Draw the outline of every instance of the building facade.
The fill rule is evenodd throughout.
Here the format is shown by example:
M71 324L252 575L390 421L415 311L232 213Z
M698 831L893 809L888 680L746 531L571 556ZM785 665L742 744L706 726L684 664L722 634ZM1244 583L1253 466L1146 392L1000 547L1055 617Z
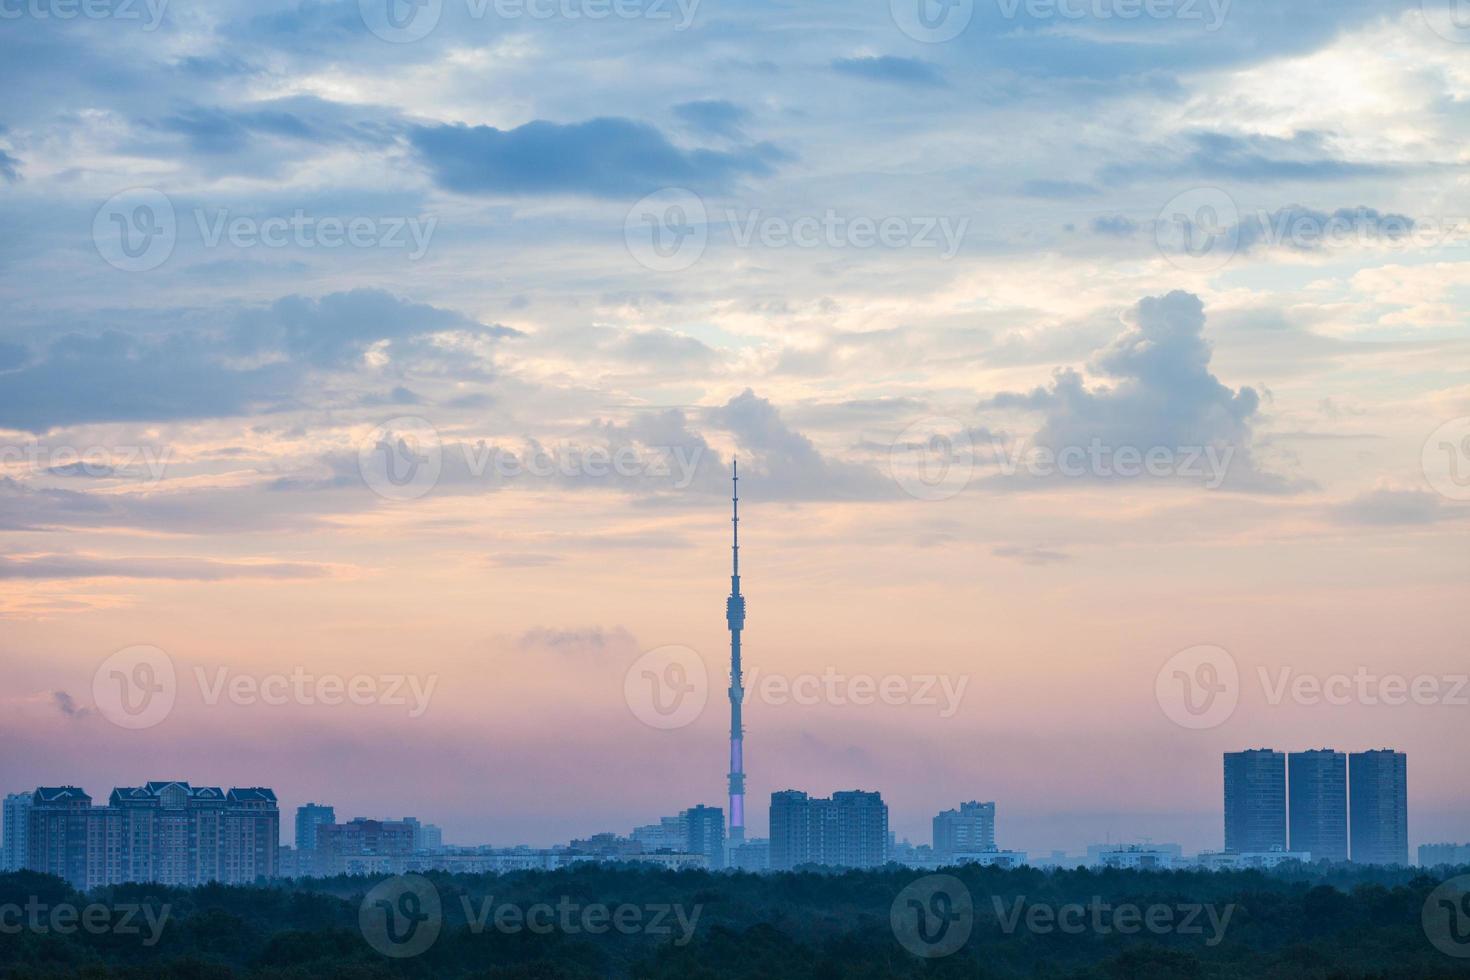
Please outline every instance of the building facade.
M357 818L346 823L317 826L316 872L323 875L379 873L383 868L393 869L399 866L394 863L415 853L416 826L408 821L388 821Z
M995 802L971 802L960 804L960 808L944 811L933 817L933 853L941 864L952 862L959 855L995 851Z
M859 791L836 792L831 798L811 798L804 792L788 790L772 794L771 811L770 863L772 870L788 870L807 864L851 868L879 867L887 861L888 810L879 793Z
M1286 767L1284 754L1267 748L1224 754L1224 835L1226 852L1260 852L1285 851L1288 843L1287 829Z
M726 865L725 851L726 847L725 814L721 808L700 805L681 812L679 819L684 832L684 849L687 853L704 855L707 860L707 867L712 870L723 870Z
M1351 860L1355 863L1408 865L1407 767L1405 754L1387 749L1350 754L1349 760L1349 783Z
M7 794L3 804L3 834L3 858L0 862L0 870L13 871L24 868L28 859L28 834L29 812L34 793Z
M28 819L28 868L56 875L83 889L127 882L149 882L185 886L217 882L243 884L275 877L279 834L279 814L275 795L270 789L195 787L187 783L159 781L136 787L114 789L107 806L94 807L90 796L77 787L41 787L33 794Z
M295 815L295 847L298 852L315 852L318 847L317 831L320 826L336 824L334 806L308 803L297 808Z
M1348 861L1347 757L1344 753L1326 749L1291 753L1288 757L1289 845L1292 851L1309 853L1313 860Z

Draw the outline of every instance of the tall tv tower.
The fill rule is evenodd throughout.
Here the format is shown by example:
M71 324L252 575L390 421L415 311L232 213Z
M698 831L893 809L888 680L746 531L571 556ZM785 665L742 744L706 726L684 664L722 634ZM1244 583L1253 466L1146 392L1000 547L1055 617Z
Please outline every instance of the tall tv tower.
M731 636L731 665L729 695L731 710L730 766L729 777L729 841L732 846L742 843L744 838L744 807L745 795L743 761L743 729L742 722L743 682L741 662L741 635L745 619L745 601L740 589L738 527L738 461L732 460L732 568L731 591L727 599L727 621Z

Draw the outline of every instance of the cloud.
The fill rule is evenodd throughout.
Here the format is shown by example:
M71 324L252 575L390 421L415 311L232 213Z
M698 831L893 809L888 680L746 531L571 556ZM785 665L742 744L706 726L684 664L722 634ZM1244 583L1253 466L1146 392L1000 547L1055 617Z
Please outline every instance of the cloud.
M371 345L383 341L400 341L448 331L462 330L495 339L521 336L520 332L504 326L482 324L455 311L404 300L382 290L361 288L314 298L297 295L284 297L266 308L247 311L238 316L232 334L236 348L249 353L280 352L319 368L336 368L356 361Z
M1135 222L1122 215L1107 215L1094 218L1089 226L1096 233L1114 237L1125 238L1133 236L1138 227Z
M51 691L52 702L65 717L73 719L80 719L88 716L93 712L90 708L79 706L68 692L60 690Z
M71 554L41 554L26 556L0 556L0 580L147 579L203 582L242 579L305 579L326 577L331 571L326 565L299 562L236 562L207 559L177 558L103 558Z
M1226 239L1243 252L1261 246L1277 246L1307 251L1375 240L1394 241L1409 235L1415 227L1415 220L1403 214L1381 212L1370 207L1340 208L1330 213L1298 205L1290 205L1269 214L1260 213L1243 218L1234 228L1233 235Z
M1065 562L1071 559L1070 555L1059 551L1038 547L1000 546L992 549L992 554L998 557L1011 558L1018 560L1026 564L1043 565Z
M64 477L75 477L106 478L115 476L119 473L116 468L108 464L97 462L76 461L71 463L52 466L47 468L45 472L50 475Z
M508 327L481 324L456 312L404 300L378 289L358 289L317 298L290 295L262 308L248 308L235 312L225 328L180 330L159 336L140 336L111 328L96 334L66 333L23 361L19 368L0 374L0 427L36 432L79 423L111 421L160 421L231 416L295 406L314 370L327 371L357 366L368 347L387 340L401 358L447 359L451 356L418 341L430 335L459 331L494 340L520 335ZM461 373L474 370L475 360L454 355L453 362Z
M944 86L946 82L942 74L936 66L920 59L891 56L870 56L837 59L832 62L832 68L838 72L869 80L889 82L906 85L932 87Z
M1428 491L1379 488L1359 495L1351 500L1332 508L1330 512L1336 522L1347 525L1380 526L1429 525L1451 517L1441 497Z
M517 641L517 648L523 651L539 650L566 656L603 655L610 652L621 653L637 648L636 639L624 628L620 626L611 629L592 627L571 629L535 628L524 633Z
M20 181L19 160L0 148L0 177L11 184Z
M1182 466L1188 450L1215 448L1228 467L1225 485L1236 489L1283 490L1288 486L1281 478L1258 471L1250 451L1252 431L1261 400L1251 386L1234 390L1223 385L1209 369L1213 349L1204 335L1205 317L1202 301L1193 294L1177 290L1164 296L1143 298L1128 314L1129 327L1091 360L1090 371L1113 382L1110 386L1088 387L1076 369L1058 369L1051 383L1028 392L1004 392L982 402L981 409L1010 409L1041 413L1042 421L1033 443L1054 453L1099 445L1110 453L1125 448L1146 454L1153 449L1167 451ZM1106 478L1106 473L1092 472L1093 477Z
M748 111L732 102L718 99L707 99L687 102L674 106L674 112L682 120L693 128L708 133L733 139L741 137L741 126L749 117Z
M1395 169L1378 164L1348 161L1334 155L1323 134L1309 131L1295 133L1287 138L1252 134L1244 135L1207 131L1185 134L1178 144L1149 147L1147 154L1129 162L1115 163L1103 168L1100 175L1108 184L1153 179L1163 176L1189 176L1250 182L1287 181L1334 181L1354 178L1386 176Z
M779 153L769 146L750 147L730 152L678 148L653 126L624 118L606 117L568 125L538 120L510 130L460 124L413 127L408 134L412 146L441 188L466 194L544 195L566 193L608 197L645 194L666 186L720 189L739 176L768 174Z
M733 434L741 449L743 463L761 473L762 495L779 499L876 499L894 497L896 486L874 468L825 457L810 439L788 426L772 403L747 388L724 405L705 412L708 423Z
M235 415L290 393L301 371L284 363L242 367L232 366L219 359L217 346L198 333L182 333L158 339L142 339L111 329L97 335L68 334L51 342L33 362L4 375L0 390L0 427L39 432L58 426L95 421L135 421Z

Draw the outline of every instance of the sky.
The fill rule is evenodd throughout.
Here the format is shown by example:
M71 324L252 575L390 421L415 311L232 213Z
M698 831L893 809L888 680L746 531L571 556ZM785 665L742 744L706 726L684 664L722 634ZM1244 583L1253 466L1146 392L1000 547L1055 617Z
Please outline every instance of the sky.
M1220 848L1222 751L1394 748L1409 754L1410 843L1470 839L1464 598L1470 563L1470 264L1470 20L1449 0L912 0L790 3L717 0L15 0L0 10L0 648L5 658L0 789L76 783L95 795L153 779L274 787L284 805L335 803L339 817L413 815L442 825L450 843L546 844L647 823L697 803L725 805L731 459L740 459L750 834L764 834L771 791L881 790L897 836L927 844L932 815L971 799L997 801L999 845L1044 854L1109 839Z

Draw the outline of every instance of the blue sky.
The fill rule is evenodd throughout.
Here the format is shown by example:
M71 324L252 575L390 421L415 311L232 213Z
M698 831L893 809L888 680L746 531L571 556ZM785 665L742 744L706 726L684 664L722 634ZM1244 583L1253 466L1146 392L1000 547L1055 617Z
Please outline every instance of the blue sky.
M1468 838L1455 712L1445 706L1324 710L1249 702L1223 730L1181 734L1153 704L1154 671L1178 649L1218 642L1247 665L1443 676L1464 663L1451 625L1462 598L1467 514L1451 458L1470 406L1466 332L1470 36L1447 3L1003 0L781 3L710 0L328 0L112 3L71 18L58 0L36 0L0 22L0 444L9 449L0 472L0 610L19 685L6 735L32 748L0 769L11 783L161 779L277 784L283 798L333 795L370 813L411 794L461 838L513 840L596 831L568 815L592 789L637 822L720 796L718 711L694 726L708 774L678 742L634 728L625 742L680 775L646 782L595 733L623 730L621 670L645 648L686 643L719 672L722 508L731 454L750 478L752 597L751 658L797 670L853 661L977 677L964 712L941 721L913 711L749 712L752 799L777 788L883 788L919 840L933 810L991 796L1041 821L1026 846L1074 846L1101 827L1216 846L1217 753L1255 743L1394 743L1411 751L1425 835ZM55 705L85 702L97 662L142 641L186 664L419 664L445 677L444 707L382 749L357 716L204 711L127 737L162 767L184 732L199 736L189 772L111 772L85 749L106 720ZM1139 477L1005 470L1008 453L1093 445L1215 453L1222 469ZM404 417L424 422L447 451L432 488L414 500L387 500L360 466L379 426ZM673 470L606 477L576 467L532 479L475 467L476 450L584 457L589 447L673 458ZM893 463L941 438L969 479L916 486ZM356 744L401 761L373 797L335 765ZM265 726L319 747L301 754L263 734L232 776L215 753ZM1148 779L1096 780L1098 759L1147 758ZM496 789L489 807L445 775L452 759ZM589 719L532 735L564 697ZM485 761L463 740L513 746L521 762ZM999 757L951 758L952 740L998 745ZM511 789L545 765L561 774L556 788ZM1056 769L1074 789L1054 800L1033 774ZM905 765L902 745L930 747L932 772ZM1098 753L1060 761L1059 747L1086 735ZM428 757L442 779L418 786L410 759Z

